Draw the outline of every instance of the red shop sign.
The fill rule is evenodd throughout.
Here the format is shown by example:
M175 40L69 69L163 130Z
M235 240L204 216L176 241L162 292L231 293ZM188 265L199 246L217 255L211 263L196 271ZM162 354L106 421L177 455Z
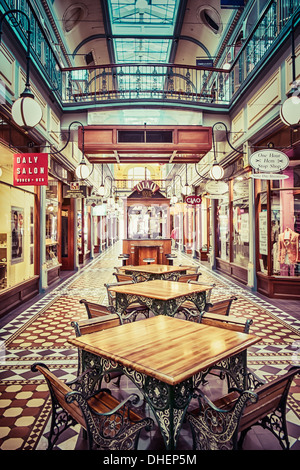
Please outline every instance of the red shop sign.
M13 182L14 186L21 186L30 185L37 186L48 185L48 153L25 153L23 154L14 154L13 173Z
M200 196L189 196L185 197L185 202L188 204L192 205L196 205L201 204L202 200L202 197Z

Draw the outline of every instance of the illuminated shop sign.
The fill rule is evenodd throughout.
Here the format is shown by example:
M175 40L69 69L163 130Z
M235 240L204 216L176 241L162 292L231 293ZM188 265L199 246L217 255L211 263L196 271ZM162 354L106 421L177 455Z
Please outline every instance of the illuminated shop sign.
M14 186L23 186L27 185L38 186L48 185L48 153L26 153L24 154L14 154L13 158L13 182Z

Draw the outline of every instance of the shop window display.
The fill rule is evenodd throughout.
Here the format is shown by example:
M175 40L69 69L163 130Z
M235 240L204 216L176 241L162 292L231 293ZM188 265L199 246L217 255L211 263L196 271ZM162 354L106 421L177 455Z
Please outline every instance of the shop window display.
M33 257L34 235L34 220L33 216L34 198L34 194L28 190L24 190L0 183L0 204L1 208L0 219L0 292L15 286L27 280L31 279L34 275L34 261Z
M217 257L218 257L225 261L230 261L230 257L229 246L230 242L229 237L230 231L229 202L224 200L217 206Z
M276 276L300 276L300 169L300 165L294 165L283 171L288 177L287 179L271 182L270 187L270 223L268 218L267 201L267 191L261 191L259 199L259 270L264 273ZM269 251L271 261L268 265L268 257ZM268 233L268 227L270 227L270 237Z
M246 267L248 266L249 258L249 179L242 179L236 178L233 183L233 262L241 266Z
M58 184L56 180L50 178L48 186L46 190L46 255L46 263L48 269L58 264L58 236L57 231L58 209Z

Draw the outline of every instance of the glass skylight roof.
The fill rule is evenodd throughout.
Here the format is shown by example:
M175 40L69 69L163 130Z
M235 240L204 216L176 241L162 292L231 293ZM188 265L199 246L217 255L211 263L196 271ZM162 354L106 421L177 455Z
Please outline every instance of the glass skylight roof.
M171 39L162 39L160 38L172 37L174 32L174 27L177 17L178 7L180 0L108 0L112 33L114 37L115 62L152 63L168 62L172 43ZM123 36L119 39L115 36Z
M121 38L119 39L114 39L115 54L116 58L116 63L166 63L170 54L171 40L134 38Z

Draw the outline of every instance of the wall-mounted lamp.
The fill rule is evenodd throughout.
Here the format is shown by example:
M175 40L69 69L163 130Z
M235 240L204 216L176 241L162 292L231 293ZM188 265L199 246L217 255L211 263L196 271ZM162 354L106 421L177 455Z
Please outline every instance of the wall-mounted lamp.
M21 25L14 14L21 14L25 16L27 20L27 49L26 58L27 62L26 69L26 78L25 89L18 99L13 103L11 112L14 122L21 127L28 129L37 126L41 120L42 116L42 110L38 102L34 100L34 96L31 90L30 81L30 38L31 34L30 27L30 21L27 15L22 10L12 9L1 15L0 20L0 43L1 45L2 29L2 23L6 15L12 15L9 19L12 25L16 27Z
M240 151L232 146L229 140L228 134L229 134L226 124L222 122L216 122L212 127L212 134L213 148L214 158L212 166L209 171L209 178L208 178L204 176L199 173L197 168L197 164L195 164L195 169L197 174L205 181L211 180L215 180L218 181L223 179L224 177L225 172L223 167L219 164L218 163L216 158L215 137L215 132L214 134L215 127L219 127L222 126L225 128L226 134L226 138L227 142L232 149L236 152L242 154L244 153ZM228 176L227 179L229 178Z
M103 168L103 162L101 165L102 169L101 167L101 184L97 191L98 195L102 197L104 196L105 192L104 180L103 175L104 177Z
M70 141L71 132L70 130L72 125L76 123L82 126L82 157L80 162L78 166L76 167L75 172L76 178L80 180L84 180L88 178L92 174L94 167L94 163L91 168L88 167L84 154L84 125L79 121L73 121L69 124L68 131L68 135L67 140L64 146L59 150L49 153L52 155L56 154L61 152L66 148Z
M281 107L280 112L280 117L284 124L293 128L296 129L299 127L300 117L300 83L296 83L296 61L295 44L294 35L295 23L296 19L300 16L300 9L292 16L291 29L291 34L292 52L291 56L292 62L292 81L293 83L292 88L287 95L288 97Z
M184 186L183 186L181 191L183 195L187 196L192 194L192 189L189 185L187 181L187 163L186 165L186 182Z

